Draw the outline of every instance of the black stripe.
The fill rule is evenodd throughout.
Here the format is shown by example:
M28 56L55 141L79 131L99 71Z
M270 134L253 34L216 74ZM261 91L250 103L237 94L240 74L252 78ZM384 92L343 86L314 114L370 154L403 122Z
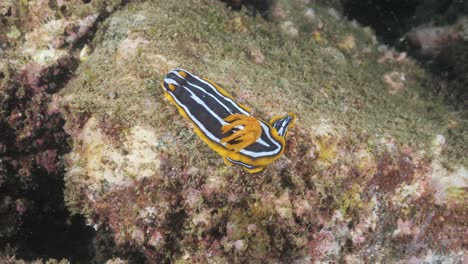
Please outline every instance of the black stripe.
M284 137L287 131L288 127L290 124L292 120L292 117L288 115L284 118L277 120L273 125L273 126L277 131L280 136ZM280 129L283 128L283 131L280 132Z
M276 151L276 154L272 155L267 155L259 157L259 158L273 156L278 154L281 150L281 146L279 148L269 139L267 135L268 131L266 131L262 129L262 133L260 137L263 141L269 145L270 146L266 146L258 142L258 141L249 146L245 148L246 150L259 153L259 152L272 151ZM270 137L274 140L274 138L270 133ZM277 143L279 145L281 145L278 141ZM262 122L264 121L259 121Z
M215 88L211 84L200 81L194 76L184 70L173 70L167 75L163 85L167 93L174 98L177 98L176 103L183 105L187 110L183 109L189 117L195 119L193 122L197 121L203 125L206 130L218 139L229 136L231 132L225 134L221 134L221 128L223 124L201 104L195 100L194 95L213 112L219 118L223 119L232 114L238 113L243 114L238 108L243 109L236 103L232 104L231 99L227 100L225 96L214 91ZM273 155L263 155L257 158L269 157L278 155L283 147L280 142L277 142L271 133L271 129L281 129L281 125L286 121L288 126L293 117L288 116L274 123L272 128L265 122L259 120L267 129L262 126L262 132L259 140L244 149L256 153L273 152ZM173 81L174 89L169 88L168 80ZM179 75L179 71L182 71L188 75L185 78ZM208 138L211 138L205 134L208 133L200 127L201 132ZM248 168L257 168L246 163L244 166ZM268 146L258 142L261 138ZM241 165L242 162L232 161L234 163ZM195 88L192 84L198 85L200 89ZM255 157L249 156L251 159L258 159ZM226 110L225 106L231 110ZM236 142L229 142L232 144ZM247 112L244 108L243 111Z
M203 88L206 92L211 94L217 98L221 102L232 110L233 113L240 113L244 114L243 112L238 110L238 108L244 109L238 105L235 101L229 98L227 98L219 92L219 94L213 91L213 89L217 91L216 87L212 86L211 84L204 80L206 82L203 82L199 80L195 76L188 72L184 72L187 73L187 77L185 79L189 82ZM217 85L222 88L224 88L220 85ZM201 80L203 78L197 77Z
M230 102L234 100L228 99L223 95L216 92L214 90L219 91L213 86L207 82L205 83L198 80L194 76L187 72L184 72L188 75L185 78L179 75L179 73L175 71L171 71L167 77L188 88L193 92L200 98L206 102L206 104L211 106L223 119L229 115L238 113L243 114L248 111L243 112L239 110L240 106L238 104Z
M180 103L187 107L189 112L188 114L192 116L200 122L205 128L207 130L211 133L217 138L219 139L223 137L221 133L221 128L222 124L210 113L200 104L193 99L191 94L185 89L179 85L174 85L175 87L174 91L169 90L168 92L178 99ZM212 106L208 104L210 110Z

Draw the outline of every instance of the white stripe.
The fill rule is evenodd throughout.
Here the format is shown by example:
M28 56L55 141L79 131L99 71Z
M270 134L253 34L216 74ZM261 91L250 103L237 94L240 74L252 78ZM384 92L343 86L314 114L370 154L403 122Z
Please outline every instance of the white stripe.
M270 135L270 129L263 122L259 121L263 131L267 136L270 141L276 146L276 149L272 151L255 152L242 149L239 152L246 156L256 158L264 156L272 156L278 154L281 149L281 145L273 139ZM224 146L227 144L225 143L221 143L220 140L209 131L208 131L202 123L192 115L188 108L179 101L174 94L169 91L167 91L178 105L183 108L192 121L203 131L208 138L213 141ZM217 121L224 125L229 123L226 122L211 110L204 102L185 86L181 86L189 92L194 100L201 105L211 114L217 119ZM217 90L208 83L193 75L193 76L211 87L221 96L227 100L231 102L233 101L230 98L226 97L218 92ZM175 80L169 78L165 78L164 81L169 84L176 84L180 86ZM259 137L256 142L267 147L271 146ZM238 108L238 109L247 115L251 115L241 108L239 109L235 103L232 104ZM197 86L195 85L189 83L193 86Z
M264 156L270 156L278 154L281 149L281 145L276 142L276 140L272 139L269 132L270 132L269 128L264 123L260 121L260 123L262 127L263 130L271 142L277 147L275 150L271 151L257 152L249 151L245 149L240 150L239 152L247 156L253 157L256 158ZM259 141L258 139L257 142Z
M181 103L172 93L169 93L174 100L180 107L184 109L186 113L190 118L192 121L196 123L197 127L199 127L211 140L220 144L223 145L217 137L216 137L210 132L195 118L193 116L186 106L182 104Z
M286 118L282 120L281 125L282 126L278 129L277 130L279 135L284 136L288 126L286 125L289 125L290 121L290 117L288 115ZM284 129L284 134L283 132ZM286 130L285 128L286 126Z
M228 157L225 158L229 159L227 160L235 164L243 166L250 169L255 168L257 167L252 165L251 165L238 161L236 161Z
M220 144L224 146L227 144L225 143L221 143L219 139L206 129L202 123L192 115L188 108L179 101L173 94L169 92L169 93L174 100L180 107L184 109L187 114L190 118L210 139L211 140ZM273 151L263 152L258 152L248 151L244 149L238 151L244 155L256 158L263 156L269 156L276 155L279 151L277 150L281 149L281 146L274 140L272 140L268 132L269 130L267 126L261 122L260 123L262 127L266 133L265 133L270 140L276 145L278 149Z
M229 124L221 118L221 117L211 110L211 108L205 104L203 100L202 100L186 87L184 86L180 86L183 88L188 91L191 95L191 99L192 97L195 101L196 102L204 107L209 113L213 115L220 124L224 125Z
M185 72L189 74L196 79L205 84L209 86L215 93L224 98L228 101L241 112L246 115L250 115L250 113L249 113L240 107L236 102L222 94L212 85L204 80L195 75L194 75L189 72L184 70ZM178 74L177 72L176 74Z
M221 105L231 114L233 114L229 107L224 104L221 102L220 102L218 98L217 98L213 95L205 91L200 87L190 82L180 75L181 74L175 73L178 76L186 81L191 86L199 90L205 94L209 95L211 97L215 100ZM247 115L249 115L248 113Z
M270 145L264 141L260 136L256 142L267 147L270 147Z
M180 85L173 79L169 78L168 78L164 78L164 82L170 84Z
M281 126L278 132L279 132L280 135L284 135L283 132L285 125L289 122L284 122L284 119L283 122L282 121Z
M169 84L175 84L189 92L191 94L191 98L196 102L202 106L211 114L218 120L218 122L224 125L228 124L228 123L224 121L221 117L212 111L210 107L209 107L197 96L189 89L186 87L179 84L179 83L172 79L165 78L164 81ZM180 106L180 101L179 104Z

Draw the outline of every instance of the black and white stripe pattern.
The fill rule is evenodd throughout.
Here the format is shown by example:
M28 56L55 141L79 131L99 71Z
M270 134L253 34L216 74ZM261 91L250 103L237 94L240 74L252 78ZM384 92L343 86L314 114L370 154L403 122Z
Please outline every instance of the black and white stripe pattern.
M272 124L273 128L275 128L277 131L278 135L282 136L280 137L285 137L287 130L289 126L293 120L293 116L289 115L287 115L287 116L276 121Z
M222 126L228 124L224 119L229 116L235 114L240 114L250 116L251 114L248 108L239 104L229 95L211 82L182 69L175 69L168 73L164 79L163 86L165 92L173 101L176 105L204 135L203 141L209 140L212 148L218 152L231 153L233 151L226 148L226 143L222 143L221 139L226 137L238 129L242 129L242 126L237 127L228 133L222 134L221 129ZM284 147L284 140L278 138L277 133L282 137L286 134L287 128L293 118L290 115L275 122L273 126L261 120L258 120L262 130L261 136L252 144L240 150L236 153L237 157L247 157L247 160L255 161L256 159L269 158L275 159L281 154ZM257 168L256 164L247 164L243 158L239 160L233 160L232 157L227 156L228 161L245 167L249 169ZM237 143L235 141L227 143ZM220 152L220 147L224 149Z

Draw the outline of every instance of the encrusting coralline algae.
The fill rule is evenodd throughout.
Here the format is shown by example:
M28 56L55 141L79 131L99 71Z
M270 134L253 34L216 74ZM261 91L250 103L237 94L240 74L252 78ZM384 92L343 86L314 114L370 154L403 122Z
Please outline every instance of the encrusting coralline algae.
M443 204L434 204L435 185L431 177L438 156L430 151L430 140L439 133L438 127L450 119L443 108L431 118L420 114L428 103L416 95L424 74L411 60L398 64L378 63L379 54L369 33L316 7L316 19L321 19L321 41L316 41L317 34L292 36L281 32L275 25L238 13L233 13L210 1L199 4L167 2L158 3L131 4L104 23L95 40L95 51L79 69L79 75L62 93L62 104L69 107L63 114L68 118L87 112L96 121L91 130L86 119L82 125L67 123L75 141L75 147L68 159L70 169L66 177L68 202L75 212L84 213L98 225L109 227L119 245L132 245L152 260L170 260L181 264L199 261L230 262L285 261L308 262L329 261L364 262L440 259L460 260L462 255L465 190L451 191L457 195L446 195ZM285 113L284 108L296 112L298 119L288 138L284 155L260 173L250 175L235 167L226 167L220 159L195 136L190 126L163 97L158 84L168 70L182 66L227 86L241 103L251 105L255 114L266 117ZM392 71L405 72L404 90L386 86L384 75ZM135 154L154 157L146 162L128 163L126 156ZM136 126L140 133L152 135L145 139L133 138ZM136 51L119 49L123 42ZM325 33L324 27L329 27L333 34ZM152 174L142 173L151 168Z
M63 159L67 168L65 196L68 207L73 213L84 214L89 224L112 235L118 247L140 252L150 262L192 263L197 262L288 262L300 263L341 262L354 263L443 261L461 264L464 255L466 212L466 161L462 150L464 121L436 99L432 101L420 95L426 75L409 57L401 60L379 59L389 50L379 51L372 32L342 18L337 12L306 1L277 1L275 23L231 11L216 1L160 1L132 1L101 22L92 41L86 45L75 76L58 94L55 103L66 121L65 130L71 137L73 150ZM253 114L266 119L292 111L297 115L295 127L290 129L283 155L259 173L248 174L238 167L227 167L219 157L196 136L191 126L165 98L159 85L168 71L180 66L225 86L240 103L251 106ZM295 14L308 15L306 20L297 19ZM385 76L394 82L402 81L397 88Z

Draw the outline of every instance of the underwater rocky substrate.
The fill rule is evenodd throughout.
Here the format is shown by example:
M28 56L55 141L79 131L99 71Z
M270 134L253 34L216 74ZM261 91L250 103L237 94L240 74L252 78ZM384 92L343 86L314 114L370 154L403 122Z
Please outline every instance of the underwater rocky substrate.
M72 215L65 205L64 196L64 178L65 170L61 158L71 151L71 139L64 130L64 120L61 114L57 111L54 100L54 94L64 86L76 67L76 58L66 56L56 63L45 67L31 66L20 72L15 72L7 68L2 68L0 78L2 82L0 130L0 213L0 252L5 255L28 261L54 259L65 259L74 263L102 263L112 257L121 255L140 263L144 259L140 254L130 249L122 253L116 249L112 237L103 230L97 231L88 224L83 216L78 214Z
M16 257L31 260L38 258L66 258L75 263L95 261L102 264L108 257L125 255L118 250L131 247L125 257L131 263L142 263L147 258L153 260L190 262L214 256L221 260L245 260L253 257L301 261L311 259L366 260L372 262L386 257L422 259L435 249L450 256L443 248L458 250L462 240L459 236L463 221L461 209L453 195L461 196L456 188L444 198L444 189L434 198L432 186L428 183L429 159L416 156L417 145L405 145L400 149L390 136L380 143L362 138L329 138L303 126L293 130L286 155L270 167L265 175L246 175L233 168L225 168L214 154L200 145L188 128L160 98L159 89L148 76L158 76L168 67L185 62L198 71L217 76L224 62L234 62L227 67L234 77L219 75L219 82L228 85L239 83L248 88L248 80L235 78L249 75L235 64L248 61L230 53L233 49L251 49L240 45L226 48L222 52L191 37L174 52L151 50L154 43L162 43L184 27L174 28L180 21L166 24L156 19L182 11L189 18L193 11L209 15L221 29L208 29L209 44L218 43L217 34L234 37L254 31L255 23L245 17L239 18L207 6L201 8L185 3L175 6L168 0L164 9L149 5L141 7L135 4L103 25L99 38L91 45L95 50L80 71L64 65L48 70L32 68L12 78L6 76L16 75L3 70L0 79L10 80L7 97L2 98L1 131L9 131L0 141L0 198L3 202L0 212L7 217L1 219L1 227L15 227L0 231L2 248L6 241L16 250ZM70 95L79 94L60 110L76 130L88 132L90 136L83 146L89 150L81 159L74 159L68 143L70 139L63 130L63 118L56 108L54 96L70 78L66 72L78 74ZM63 168L60 157L68 154L68 168L79 168L84 161L89 163L88 175L70 174L68 185L69 208L86 215L87 223L79 216L71 216L63 204ZM135 168L130 161L141 153L153 155L156 147L157 153L151 164L158 169L154 176L136 180ZM123 115L130 115L134 105L139 106L140 120L149 110L151 118L167 112L155 125L150 118L129 130L119 124ZM322 55L313 58L315 63L331 54L340 54L341 62L324 72L331 75L346 76L338 70L349 58L330 45L325 48L313 45L314 51ZM82 190L91 186L83 182L103 168L125 168L129 177L119 179L120 171L102 180L97 178L98 189ZM236 91L243 101L253 103L263 117L271 112L252 90ZM254 63L261 64L266 60L273 68L276 56L258 43L251 50L261 54ZM323 86L348 87L342 79L331 76L332 83L322 81ZM216 74L196 64L201 60L217 65ZM325 87L320 90L333 103L337 94ZM120 84L129 84L133 89L113 89L112 85L114 79ZM350 110L360 110L364 104L358 97ZM92 136L100 136L111 144L102 145ZM105 110L118 110L113 120ZM282 87L289 87L289 80L279 80ZM90 112L95 115L106 113L100 120L90 116ZM154 128L166 125L172 129L163 128L154 134ZM322 132L327 130L327 124L317 125ZM260 28L262 33L276 36L265 28ZM71 136L79 143L81 136L76 133ZM441 150L446 140L438 136ZM372 152L372 145L385 150ZM87 103L84 108L75 108L83 101ZM211 61L220 54L224 54L219 61ZM105 121L93 127L93 120ZM433 199L441 200L437 206L432 205ZM247 64L261 72L260 66ZM141 166L144 175L149 166ZM304 100L314 97L306 93ZM443 233L447 235L447 239L438 237ZM123 106L117 109L109 104ZM257 79L253 84L262 85ZM79 124L87 124L87 130Z
M436 1L426 0L395 1L355 0L343 0L342 5L343 13L351 20L356 20L363 25L372 27L380 41L403 52L407 52L410 56L420 62L420 65L433 75L433 79L426 84L427 89L426 93L444 97L447 104L456 109L467 112L466 102L468 98L468 77L465 73L468 69L468 38L467 34L468 20L466 16L468 9L468 2L445 0Z
M340 10L349 21L356 21L363 26L371 26L380 42L387 45L389 49L396 49L401 52L405 52L411 57L419 62L433 77L431 81L426 83L427 90L426 94L444 97L447 104L456 109L467 111L466 102L468 98L468 78L466 74L468 65L468 38L465 33L468 23L466 16L468 9L468 2L445 0L438 1L424 0L412 0L408 1L400 0L393 1L357 0L325 1L315 0L325 5ZM261 14L266 20L274 20L279 16L275 6L278 1L234 0L223 0L234 10L246 9L251 15ZM310 0L297 1L310 4Z
M0 263L14 259L29 261L55 259L65 259L74 263L102 263L114 256L119 256L111 237L102 230L96 232L92 226L88 225L82 215L70 213L65 204L64 197L64 179L65 169L61 158L71 151L71 138L64 130L64 120L56 105L55 94L62 89L73 76L79 62L77 52L92 38L98 24L112 13L112 7L99 12L92 20L84 20L81 26L65 32L74 36L61 45L69 51L51 63L45 64L30 62L21 68L15 68L15 63L7 60L0 62L0 237ZM7 25L14 20L15 10L11 9L0 23ZM1 42L0 56L6 50L15 48L15 43ZM140 255L129 250L125 257L129 259L142 260ZM125 5L128 1L121 1L114 6ZM21 29L21 20L17 20L17 26Z
M53 94L61 87L74 66L73 59L67 57L57 63L46 68L30 67L18 74L6 68L2 68L2 90L0 130L0 153L1 165L0 198L2 202L0 209L2 214L0 243L2 248L8 247L17 257L27 260L33 260L39 258L67 258L78 261L87 261L93 256L88 246L95 234L93 229L85 225L84 218L80 216L71 216L64 203L63 192L64 185L63 178L65 171L59 158L70 151L69 138L63 129L64 121L60 114L51 108ZM12 78L7 80L6 75Z

